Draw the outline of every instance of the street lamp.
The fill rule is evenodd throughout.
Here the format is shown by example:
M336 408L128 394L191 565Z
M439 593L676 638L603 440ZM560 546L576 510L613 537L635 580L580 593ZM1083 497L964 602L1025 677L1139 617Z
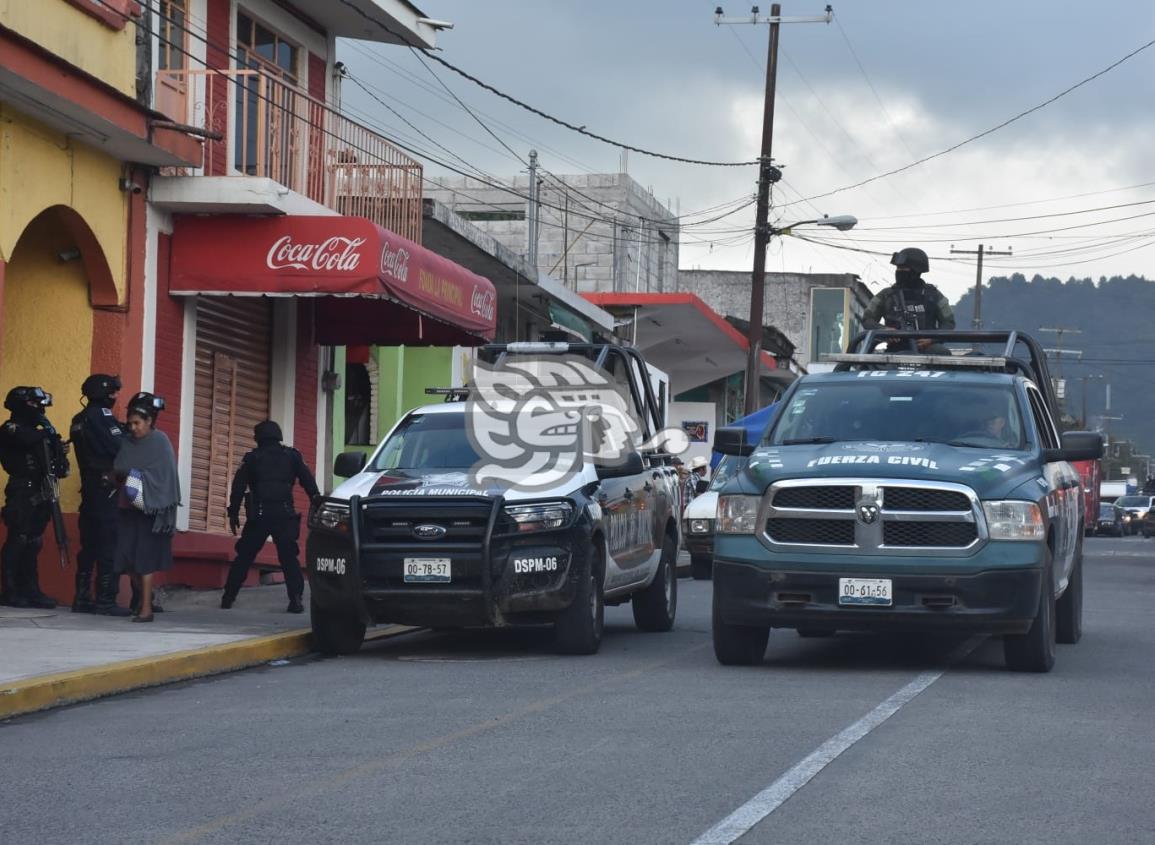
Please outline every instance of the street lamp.
M749 325L748 332L748 358L746 372L745 411L746 416L760 409L760 357L762 345L765 283L765 272L761 272L761 278L752 275ZM767 245L770 237L792 234L792 230L800 226L811 225L831 227L841 231L848 231L858 223L857 218L851 215L838 215L833 217L827 216L817 219L799 221L786 226L776 226L768 225L765 232Z

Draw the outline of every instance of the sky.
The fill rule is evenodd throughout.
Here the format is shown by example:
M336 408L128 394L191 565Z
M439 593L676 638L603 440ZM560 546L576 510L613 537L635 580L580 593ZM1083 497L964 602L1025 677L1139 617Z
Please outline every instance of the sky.
M866 185L818 197L946 149L1042 103L1155 39L1155 3L1150 0L951 2L944 0L845 0L834 3L834 23L785 23L781 29L773 156L785 175L773 191L771 219L779 227L825 215L854 214L860 224L846 235L808 225L794 231L825 242L822 246L793 237L774 238L768 251L767 270L857 273L875 291L893 281L888 255L905 246L921 246L931 255L931 280L954 301L975 283L975 257L950 253L984 246L1014 254L987 257L983 275L1093 277L1134 274L1155 278L1155 45L1115 69L1012 124L931 161ZM714 25L715 2L692 0L419 0L425 15L455 24L438 35L439 56L493 86L548 113L623 143L679 157L729 162L753 161L759 152L768 32L766 24ZM475 168L504 180L524 170L529 149L538 150L542 166L556 174L619 171L620 149L543 121L432 62L433 74L407 48L342 41L338 53L352 75L408 122L345 81L343 107L400 140L462 169ZM748 269L753 261L753 205L747 205L720 220L710 220L755 196L757 168L695 166L629 153L627 172L683 218L681 268ZM820 16L825 3L794 0L784 3L784 16ZM721 3L729 17L749 16L751 6ZM424 158L428 176L450 171ZM456 103L447 89L471 109L486 128Z

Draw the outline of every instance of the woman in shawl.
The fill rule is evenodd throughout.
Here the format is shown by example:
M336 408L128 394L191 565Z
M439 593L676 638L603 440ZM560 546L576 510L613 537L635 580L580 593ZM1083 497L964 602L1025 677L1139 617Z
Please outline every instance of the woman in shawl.
M170 569L173 563L172 542L180 496L177 465L173 448L166 434L155 429L157 415L164 406L164 399L149 393L137 393L128 405L127 425L130 437L125 440L115 460L114 469L123 483L118 514L118 529L115 566L117 572L130 574L135 592L141 597L138 611L132 622L153 622L152 573Z

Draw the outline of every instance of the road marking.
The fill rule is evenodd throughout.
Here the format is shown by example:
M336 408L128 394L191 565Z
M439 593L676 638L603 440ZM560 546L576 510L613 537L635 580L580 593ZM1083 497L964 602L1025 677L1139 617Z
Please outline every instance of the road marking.
M968 641L952 653L943 669L923 672L864 716L824 743L763 790L692 842L691 845L730 845L775 811L833 761L887 720L943 676L951 664L963 658L986 640L983 636Z

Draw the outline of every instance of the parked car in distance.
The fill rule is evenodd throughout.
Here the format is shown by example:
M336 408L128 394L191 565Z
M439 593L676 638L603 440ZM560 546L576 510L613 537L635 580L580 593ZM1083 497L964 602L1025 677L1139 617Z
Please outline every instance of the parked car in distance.
M687 505L683 513L683 543L691 558L691 575L694 580L709 580L712 575L714 530L717 507L718 490L746 465L747 457L725 456L717 466L707 492L698 495Z
M1138 534L1144 521L1152 507L1152 503L1155 502L1155 496L1145 494L1124 495L1115 500L1114 504L1126 510L1129 515L1128 534Z
M1102 503L1099 507L1098 517L1093 527L1095 535L1106 535L1118 537L1124 536L1127 521L1125 517L1126 513L1124 509L1112 503Z
M1149 538L1155 535L1155 509L1150 509L1140 525L1140 530L1144 538Z

